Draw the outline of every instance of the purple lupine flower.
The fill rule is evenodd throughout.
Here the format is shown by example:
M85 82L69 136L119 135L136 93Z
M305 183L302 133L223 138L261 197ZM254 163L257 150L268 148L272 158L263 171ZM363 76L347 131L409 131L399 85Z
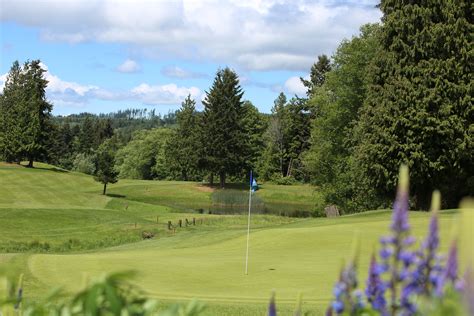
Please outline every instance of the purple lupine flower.
M325 316L333 316L333 309L331 305L330 308L329 306L326 310Z
M454 240L451 245L446 265L445 274L445 278L450 281L454 284L458 278L458 251L457 244L456 240Z
M408 169L405 165L400 168L399 183L397 191L397 196L394 205L394 211L393 209L391 228L395 233L400 233L408 231L410 228L408 221L408 210L409 206L408 203L409 199L408 182Z
M332 309L338 315L348 311L351 313L359 308L356 301L355 303L354 300L355 290L357 286L357 279L356 266L352 260L348 265L347 265L341 270L338 282L334 285L333 292L335 298L333 302L331 303Z
M421 245L420 249L414 252L403 250L400 253L400 259L403 263L404 267L400 276L400 280L405 281L401 294L400 301L403 310L403 314L411 315L417 312L416 296L423 294L429 296L437 293L441 282L442 274L442 267L441 260L437 254L439 243L439 228L437 211L439 207L440 196L438 191L433 194L432 210L433 209L427 236Z
M464 278L464 290L463 292L465 301L468 311L469 315L474 315L474 273L473 269L471 265L470 264L466 270Z
M277 315L276 308L275 299L275 295L273 292L272 294L268 309L268 316L275 316Z
M410 226L408 221L409 193L408 167L402 166L400 170L399 182L397 190L397 196L394 205L392 216L392 221L390 227L391 231L391 235L383 237L380 240L382 247L379 254L381 259L381 263L377 269L381 278L386 271L388 279L385 284L390 293L390 304L392 313L400 311L404 312L413 308L408 304L408 294L412 292L407 289L404 293L407 295L407 300L405 306L400 298L398 288L405 283L410 274L411 268L417 257L409 248L415 240L410 235Z
M352 294L354 303L354 311L362 309L366 306L365 305L363 298L363 293L361 290L357 289L358 290L354 290Z
M380 270L379 270L375 255L372 255L371 262L369 268L369 275L367 280L367 284L365 292L367 298L373 309L379 312L383 316L388 314L386 307L385 292L385 286L380 277Z
M439 227L437 211L438 210L434 211L431 217L429 228L429 232L427 238L424 243L427 250L433 254L437 249L439 245Z

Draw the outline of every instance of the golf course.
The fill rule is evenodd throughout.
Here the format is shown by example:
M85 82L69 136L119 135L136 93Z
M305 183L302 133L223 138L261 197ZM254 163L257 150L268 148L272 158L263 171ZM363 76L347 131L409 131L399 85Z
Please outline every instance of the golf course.
M122 180L110 186L107 195L102 195L100 183L95 182L91 176L67 171L44 164L37 164L35 169L2 162L0 166L0 264L24 275L24 299L38 299L46 296L49 289L60 287L67 293L80 290L84 283L105 273L134 270L137 274L133 281L151 297L156 298L165 306L171 302L188 301L195 298L206 304L205 315L261 315L265 313L271 292L275 291L280 314L291 315L299 292L303 297L303 310L311 315L322 315L331 299L332 287L345 260L350 259L354 235L360 240L358 266L361 283L365 283L371 253L378 250L377 239L386 233L390 224L391 210L384 210L331 218L299 218L262 214L252 214L251 225L248 275L244 275L247 225L247 215L210 215L206 210L216 189L192 182L129 180ZM304 185L280 186L263 184L254 196L275 206L280 202L312 205L319 194L313 187ZM440 217L441 248L445 253L457 211L442 211ZM430 214L424 212L410 212L410 223L414 235L419 239L425 236ZM153 232L154 238L143 240L142 232ZM174 228L168 229L169 220ZM177 226L182 219L182 227Z

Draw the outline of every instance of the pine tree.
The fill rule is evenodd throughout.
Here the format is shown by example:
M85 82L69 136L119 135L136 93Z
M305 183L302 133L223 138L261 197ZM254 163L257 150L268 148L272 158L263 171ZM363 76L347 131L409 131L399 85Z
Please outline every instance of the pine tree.
M472 104L472 62L473 58L472 41L473 28L472 19L472 5L470 1L412 1L408 3L404 1L385 0L379 5L384 15L381 36L382 49L375 60L371 75L367 100L363 108L357 132L358 144L356 154L360 166L369 177L371 184L383 195L390 195L395 187L398 167L403 162L410 167L411 191L419 208L427 209L432 189L441 188L447 206L456 207L460 197L474 191L474 133L474 108Z
M243 105L242 98L243 94L237 74L229 68L226 68L218 71L210 91L206 93L206 98L203 102L205 108L204 110L201 131L203 151L202 164L208 171L219 175L221 187L225 187L226 175L233 175L240 172L245 162L241 154L244 149L244 131L241 122L243 115Z
M1 116L0 147L6 161L19 163L23 158L27 158L29 162L27 167L33 167L33 160L46 157L51 129L50 114L53 106L46 99L45 90L47 86L48 82L44 77L45 70L41 68L39 59L26 63L21 68L18 62L14 62L7 78L1 103Z
M87 115L84 120L80 129L80 133L78 134L77 145L77 152L80 152L88 154L92 153L94 146L96 142L96 137L97 133L95 133L94 123L94 119Z
M20 120L20 107L23 102L22 79L22 70L17 60L15 61L12 66L7 76L2 95L0 97L0 154L5 161L10 162L20 162L21 158L22 142L21 144L22 139L21 135L22 131L22 126L19 124Z
M24 78L23 94L26 99L23 104L22 112L22 117L26 119L25 125L26 129L23 134L23 150L25 157L29 160L28 167L33 167L34 160L43 157L47 154L47 148L50 128L51 126L51 117L52 105L47 101L45 92L48 82L44 77L46 70L42 69L39 59L25 63L23 74Z
M303 84L307 89L307 96L310 97L314 94L314 92L317 87L321 87L324 83L327 71L328 73L331 69L331 66L329 58L325 54L318 56L318 61L311 66L310 76L310 80L307 80L301 77L300 78Z
M244 141L245 143L242 154L245 164L243 167L246 170L254 170L262 155L265 145L263 135L267 127L267 123L263 116L253 104L249 101L244 101L243 106L243 115L241 124L242 124L244 132Z
M167 147L167 154L175 167L176 171L180 173L181 177L184 181L188 181L191 175L196 172L199 158L198 122L195 106L196 103L189 94L182 103L180 110L176 113L177 117L178 128L176 129L176 133L172 138Z

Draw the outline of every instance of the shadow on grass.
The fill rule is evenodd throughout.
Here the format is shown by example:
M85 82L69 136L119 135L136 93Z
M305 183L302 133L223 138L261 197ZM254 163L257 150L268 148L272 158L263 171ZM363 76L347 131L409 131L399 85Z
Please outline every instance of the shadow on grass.
M27 165L19 165L17 166L21 166L25 168L37 170L43 170L56 172L61 173L69 173L70 171L56 167L47 168L45 167L35 167L37 166L30 167Z
M248 190L248 184L246 183L226 183L225 188L223 189L228 189L245 191ZM208 183L203 183L202 186L216 190L220 190L223 188L221 188L219 183L214 183L216 184L211 185Z
M119 198L126 198L126 195L116 194L111 193L107 193L106 196L110 197Z

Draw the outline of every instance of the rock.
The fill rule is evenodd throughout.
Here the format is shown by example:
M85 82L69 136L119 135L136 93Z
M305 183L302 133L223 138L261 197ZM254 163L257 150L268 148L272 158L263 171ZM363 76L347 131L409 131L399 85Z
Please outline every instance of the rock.
M142 234L142 239L151 239L156 236L155 235L153 232L143 231Z
M340 214L337 206L335 205L328 205L324 210L327 218L328 217L336 217L340 216Z

